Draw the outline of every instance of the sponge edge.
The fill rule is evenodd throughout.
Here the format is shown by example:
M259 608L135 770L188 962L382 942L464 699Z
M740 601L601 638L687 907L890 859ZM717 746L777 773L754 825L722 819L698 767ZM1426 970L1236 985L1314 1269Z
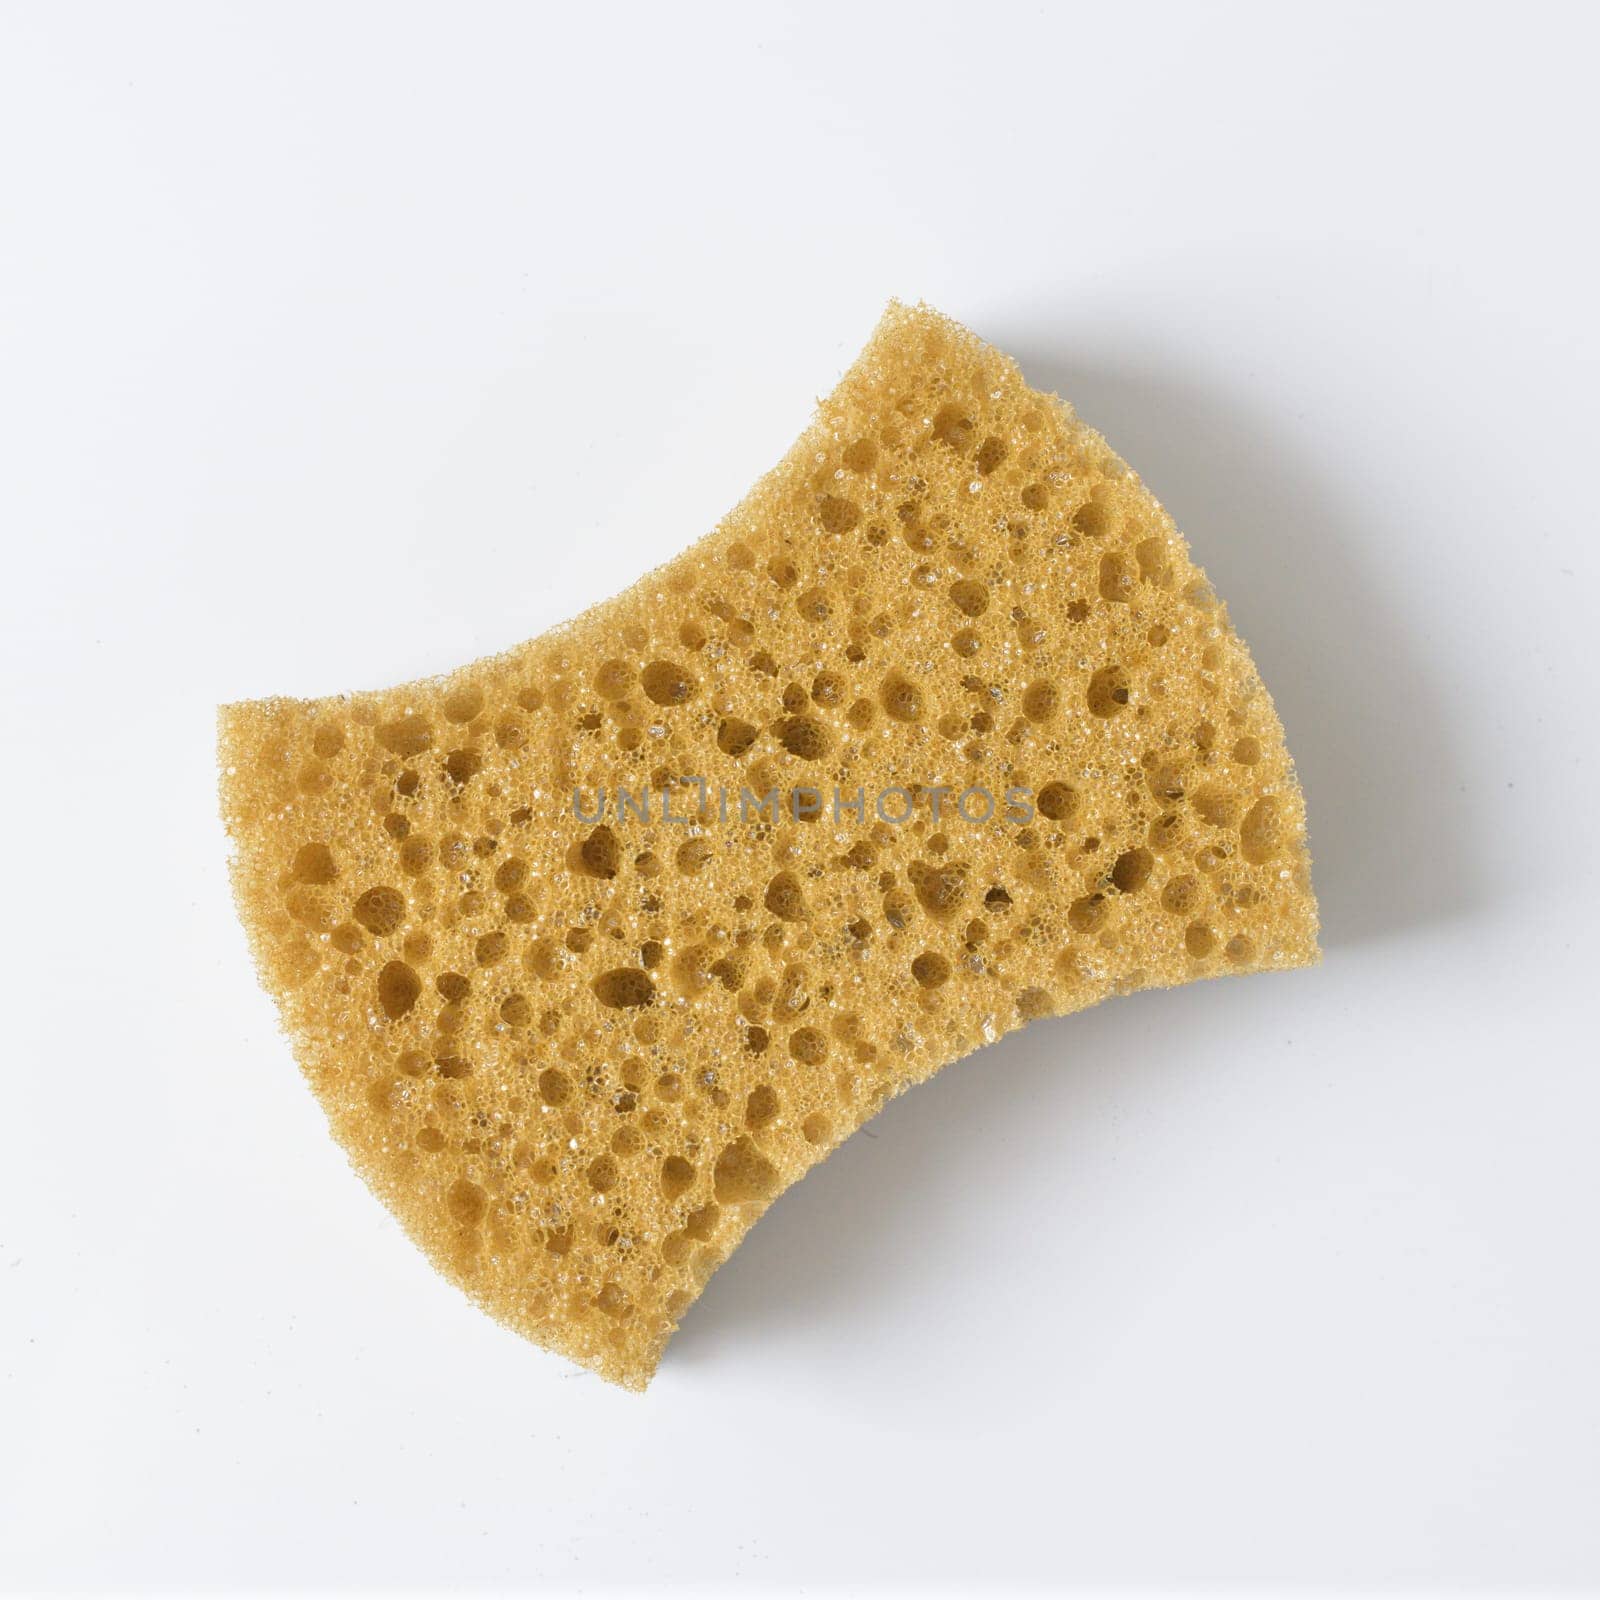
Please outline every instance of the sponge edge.
M1071 407L1028 389L1013 362L931 309L894 306L794 449L711 535L625 592L536 640L438 679L348 697L237 703L220 712L221 801L240 916L299 1062L352 1163L440 1270L513 1329L621 1384L642 1389L692 1300L770 1202L899 1091L1025 1022L1147 987L1311 963L1318 956L1302 798L1276 715L1245 648L1165 511Z

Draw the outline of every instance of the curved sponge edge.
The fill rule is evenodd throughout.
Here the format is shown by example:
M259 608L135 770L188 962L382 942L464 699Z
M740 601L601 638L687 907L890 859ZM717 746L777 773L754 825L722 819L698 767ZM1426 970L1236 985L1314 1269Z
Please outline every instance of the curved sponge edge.
M516 1331L628 1387L643 1388L687 1306L769 1203L898 1092L1020 1024L1142 988L1311 963L1318 954L1302 798L1277 717L1244 646L1170 519L1140 481L1063 402L1028 389L1013 362L932 310L895 305L792 451L708 537L613 600L529 643L436 680L319 701L247 701L220 712L221 795L239 914L303 1071L353 1164L443 1274Z

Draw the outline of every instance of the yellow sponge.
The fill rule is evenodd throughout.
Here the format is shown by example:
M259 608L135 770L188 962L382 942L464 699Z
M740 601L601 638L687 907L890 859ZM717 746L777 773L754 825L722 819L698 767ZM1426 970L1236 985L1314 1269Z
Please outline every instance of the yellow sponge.
M895 306L790 454L712 534L623 594L534 641L435 681L320 701L263 700L221 712L222 799L240 915L306 1075L354 1164L440 1270L516 1331L632 1388L646 1384L676 1323L765 1206L900 1090L1022 1023L1137 989L1315 961L1317 920L1304 841L1304 806L1275 712L1246 651L1170 519L1127 466L1060 401L1028 389L1012 362L936 312Z

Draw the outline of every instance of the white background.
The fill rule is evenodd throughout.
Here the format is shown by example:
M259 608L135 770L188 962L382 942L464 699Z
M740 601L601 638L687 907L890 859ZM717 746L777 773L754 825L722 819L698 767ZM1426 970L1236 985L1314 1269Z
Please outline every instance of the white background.
M227 1588L366 1585L1253 1586L1361 1590L1600 1586L1596 772L1596 10L943 5L896 6L0 5L0 535L3 552L5 1009L0 1085L0 1584ZM612 1390L497 1328L435 1277L348 1170L282 1043L231 913L213 792L216 701L372 686L449 666L541 631L702 534L784 450L893 296L928 299L1007 349L1110 436L1186 528L1274 691L1308 792L1328 955L1321 969L1136 997L1014 1036L899 1102L774 1209L692 1312L647 1397Z

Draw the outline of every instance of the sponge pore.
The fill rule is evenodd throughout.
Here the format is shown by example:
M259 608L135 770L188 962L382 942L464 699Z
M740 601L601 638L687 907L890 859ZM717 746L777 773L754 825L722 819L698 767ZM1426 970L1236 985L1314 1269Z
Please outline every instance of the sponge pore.
M536 640L437 680L320 701L250 701L221 711L222 803L239 911L300 1063L350 1160L440 1270L516 1331L626 1386L643 1388L690 1303L770 1202L899 1091L1023 1023L1138 989L1313 962L1317 940L1300 793L1275 712L1246 651L1170 519L1132 471L1061 400L1029 390L1012 361L933 311L895 306L790 454L711 535L621 595Z

